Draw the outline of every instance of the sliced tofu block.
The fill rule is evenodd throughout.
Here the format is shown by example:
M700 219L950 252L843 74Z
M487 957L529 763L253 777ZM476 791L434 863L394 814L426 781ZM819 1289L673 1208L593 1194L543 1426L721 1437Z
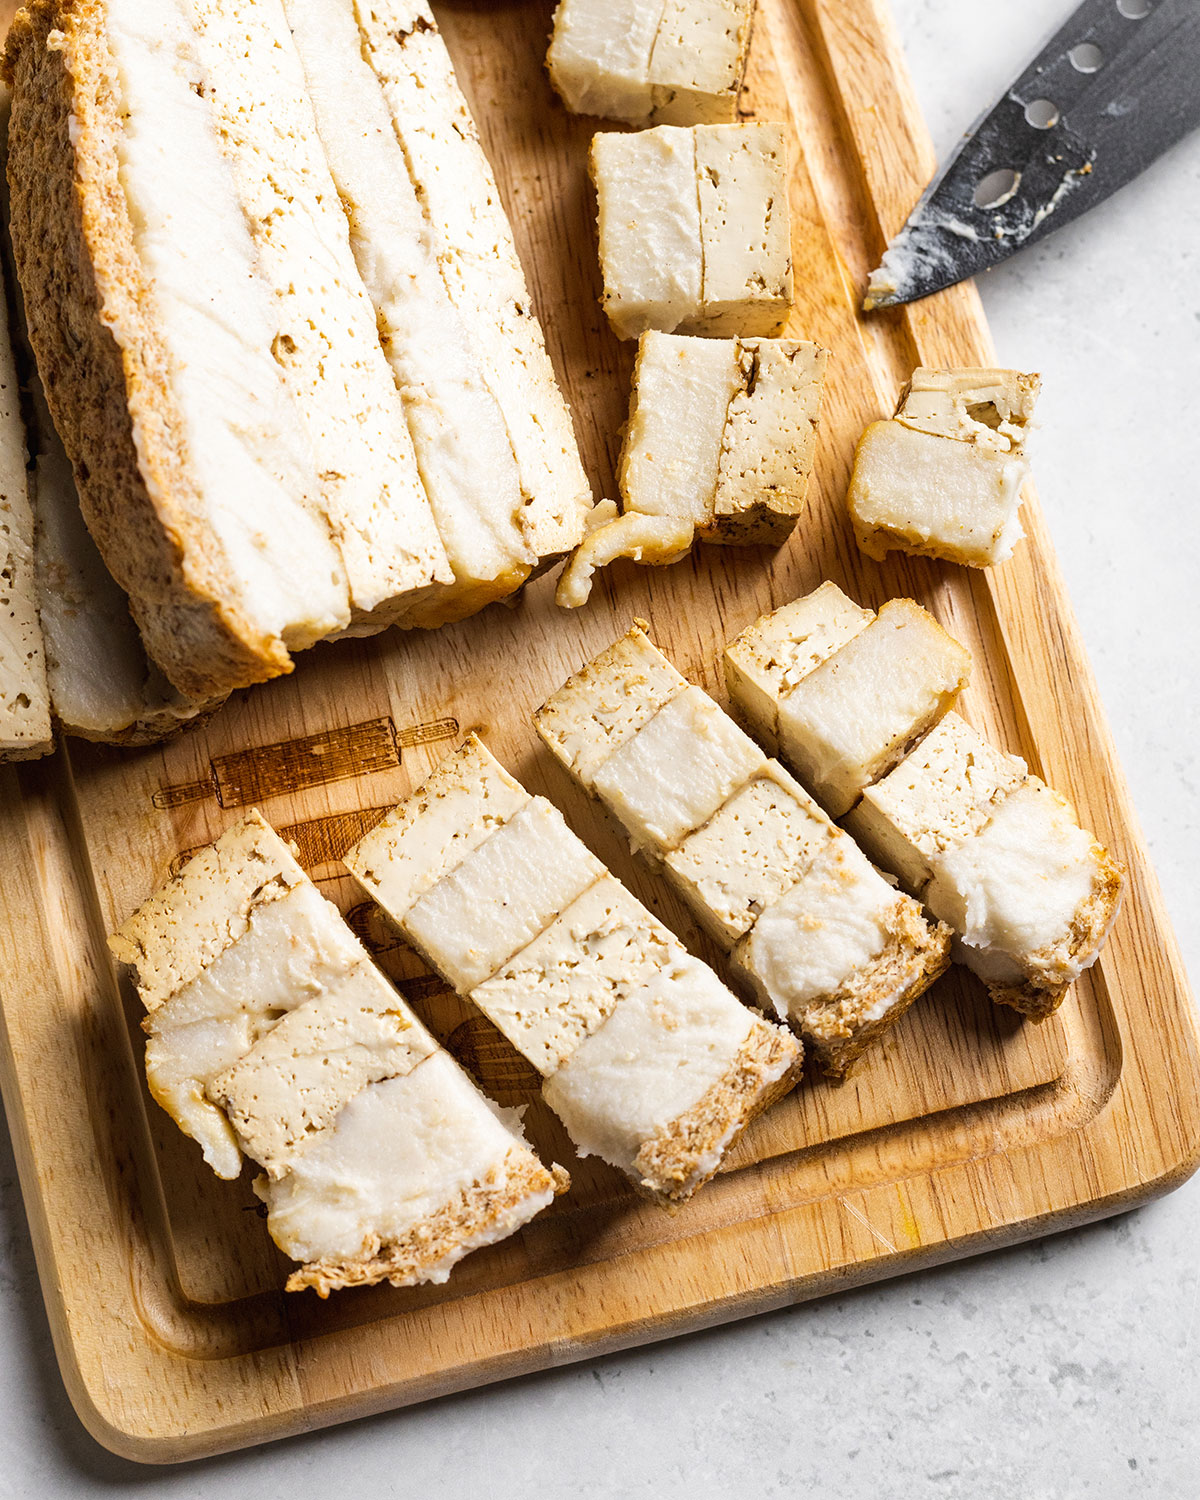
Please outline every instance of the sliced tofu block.
M1057 1008L1066 990L1098 956L1120 905L1124 873L1118 862L1079 825L1073 807L1036 777L1029 777L992 808L990 818L979 831L934 858L932 880L924 896L929 909L953 927L960 939L958 956L984 980L993 999L1040 1020Z
M664 870L707 930L726 948L752 928L759 915L799 879L838 831L803 789L778 763L768 762L763 772L730 796L707 821L664 858Z
M637 734L604 762L593 778L592 789L627 830L634 847L663 855L709 819L729 796L766 768L766 758L750 738L699 688L689 687L671 699Z
M793 686L868 626L874 614L851 600L833 582L825 582L816 590L762 617L730 643L724 654L724 669L729 695L757 738L774 755L780 750L779 704Z
M932 877L934 860L981 830L990 817L992 808L1028 778L1027 768L1023 760L996 749L958 715L950 712L892 772L866 791L844 826L878 865L896 875L907 892L921 898Z
M449 296L470 332L470 347L504 419L524 496L520 527L527 546L543 564L566 554L582 540L593 500L567 405L558 386L500 194L432 11L423 0L353 0L364 59L378 78L425 217L431 244Z
M391 812L343 857L348 868L399 924L404 922L412 906L441 879L451 873L480 845L531 801L529 795L472 734L458 751L444 758L416 792Z
M800 1057L793 1040L743 1007L707 967L674 944L670 962L614 1008L606 1021L588 1035L542 1087L547 1102L563 1120L580 1155L599 1155L657 1197L678 1201L687 1197L716 1171L723 1157L750 1119L792 1085Z
M823 1072L841 1077L880 1033L891 1026L946 968L950 959L950 930L942 924L927 924L916 901L895 891L846 836L831 837L803 876L762 913L733 950L731 964L760 1002L797 1028Z
M490 977L511 957L544 931L547 925L605 871L603 866L567 827L559 812L543 798L533 798L409 908L402 925L403 933L432 966L464 994Z
M859 547L879 560L891 549L942 558L969 566L986 567L1007 559L1022 534L1018 515L1021 488L1029 472L1023 444L1039 386L1039 377L997 370L916 371L892 421L872 423L860 438L847 499Z
M686 679L654 646L638 623L628 633L573 675L533 716L539 735L563 765L590 791L600 767L639 732L669 701L690 687Z
M655 124L685 125L734 121L749 45L754 0L592 0L559 0L546 64L554 87L572 112L604 116L640 126Z
M787 149L783 126L756 124L662 127L633 134L602 133L593 138L590 165L598 196L599 249L604 282L603 306L618 337L633 338L648 330L709 335L775 335L783 328L793 297L787 181Z
M323 1297L336 1288L388 1280L394 1286L445 1282L453 1266L468 1252L506 1238L540 1212L566 1184L561 1169L546 1170L524 1143L516 1114L499 1110L482 1096L448 1054L440 1050L405 1075L365 1087L313 1141L282 1179L258 1178L253 1187L268 1209L268 1229L283 1252L305 1264L288 1279L289 1291L311 1286Z
M107 565L126 593L149 652L180 691L199 700L287 671L290 654L348 623L349 601L344 568L320 500L321 486L311 444L271 346L279 330L276 308L218 130L187 4L170 0L149 10L138 0L107 0L82 7L57 0L25 12L9 35L5 66L14 90L9 145L13 245L34 347L54 419L80 480L82 509Z

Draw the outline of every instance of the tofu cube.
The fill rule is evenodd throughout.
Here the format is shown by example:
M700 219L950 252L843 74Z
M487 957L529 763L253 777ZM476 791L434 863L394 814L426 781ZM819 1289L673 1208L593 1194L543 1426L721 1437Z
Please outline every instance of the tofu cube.
M873 423L864 431L856 452L848 503L859 547L878 560L891 549L936 557L974 567L987 567L1007 559L1022 534L1018 516L1021 489L1029 470L1023 447L1039 386L1039 377L1001 370L916 371L893 420Z
M553 85L571 111L609 117L634 125L733 122L735 115L749 44L754 0L592 0L559 0L547 63Z
M781 331L792 305L793 287L787 183L787 145L783 127L775 124L664 126L634 134L601 133L593 139L590 164L597 190L600 258L604 282L603 306L617 335L633 339L648 330L716 335L772 336Z

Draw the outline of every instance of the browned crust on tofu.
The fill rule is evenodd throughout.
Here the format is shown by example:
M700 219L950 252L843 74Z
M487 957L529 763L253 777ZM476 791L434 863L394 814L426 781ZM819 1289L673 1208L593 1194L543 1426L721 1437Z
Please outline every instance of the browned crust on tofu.
M1095 845L1097 871L1090 894L1076 911L1067 943L1043 949L1025 962L1030 976L1021 984L991 983L987 985L990 998L996 1003L1011 1007L1036 1023L1045 1020L1059 1008L1068 988L1098 956L1119 909L1127 872L1123 864L1100 845Z
M8 161L14 256L28 314L29 333L52 416L74 468L84 516L110 571L126 592L148 651L180 691L200 700L290 671L292 662L282 640L260 633L227 596L215 540L203 522L180 417L169 381L166 349L150 308L151 288L138 255L118 170L119 105L105 71L104 0L34 0L13 22L4 52L3 75L13 92Z
M482 1180L461 1191L438 1212L398 1240L349 1261L319 1261L306 1264L289 1276L285 1290L298 1291L311 1287L323 1299L338 1288L373 1285L384 1280L397 1287L419 1284L435 1271L479 1245L512 1234L541 1209L530 1207L529 1199L551 1191L557 1196L569 1187L568 1174L558 1165L548 1169L526 1148L517 1147Z
M900 897L887 923L889 936L884 948L873 962L860 968L843 987L823 1004L806 1011L798 1026L820 1071L833 1078L844 1078L858 1059L877 1037L897 1022L916 999L927 990L949 965L953 933L947 924L927 922L918 903L907 897ZM888 996L894 997L882 1016L860 1025L859 1018Z
M690 1110L665 1126L641 1147L633 1163L642 1187L653 1197L669 1203L681 1202L711 1178L724 1156L755 1117L785 1095L799 1079L803 1064L803 1046L780 1027L758 1020L728 1071ZM709 1167L704 1160L719 1151L720 1155Z
M807 496L807 476L802 494L798 495L774 491L763 492L752 504L734 513L716 515L697 528L697 537L706 543L733 546L779 546L789 538L805 508Z

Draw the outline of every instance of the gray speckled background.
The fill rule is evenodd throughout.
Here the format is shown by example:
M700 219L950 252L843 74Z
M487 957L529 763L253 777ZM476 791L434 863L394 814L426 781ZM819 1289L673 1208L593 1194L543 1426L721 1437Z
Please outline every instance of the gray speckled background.
M54 1363L7 1140L0 1151L0 1496L72 1497L129 1493L186 1500L227 1491L243 1500L328 1496L640 1496L815 1495L846 1500L1072 1500L1076 1497L1200 1498L1200 1180L1150 1207L1091 1228L664 1345L517 1382L232 1457L163 1472L112 1459L86 1437L69 1408ZM1040 489L1191 972L1200 973L1200 936L1194 876L1200 821L1196 753L1200 727L1196 583L1200 538L1200 135L1107 205L987 278L983 291L1002 362L1042 371L1045 383L1033 453ZM1072 6L1067 0L894 0L920 97L942 153Z

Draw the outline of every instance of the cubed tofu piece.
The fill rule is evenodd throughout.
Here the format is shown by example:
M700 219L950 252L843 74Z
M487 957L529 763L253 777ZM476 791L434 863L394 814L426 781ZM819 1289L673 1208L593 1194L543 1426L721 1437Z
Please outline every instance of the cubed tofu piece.
M1067 988L1098 956L1120 904L1124 871L1091 834L1080 828L1073 808L1057 792L1030 776L992 808L990 817L979 831L933 858L933 878L924 896L929 909L953 927L960 940L958 956L984 980L993 999L1040 1020L1057 1008Z
M950 931L944 926L927 924L916 901L895 891L846 836L830 838L807 872L759 917L733 950L732 965L760 1002L797 1028L823 1072L841 1077L881 1031L891 1026L946 967L950 958Z
M595 773L592 784L594 792L624 826L634 847L662 856L710 818L732 793L766 768L766 758L750 738L699 688L689 687L674 697Z
M555 757L591 791L596 774L605 761L636 735L665 704L689 687L687 679L658 651L639 624L634 628L573 675L534 715L537 731Z
M543 798L532 799L410 907L402 923L402 932L418 951L460 992L466 993L489 977L544 930L557 915L604 873L604 867L568 828L557 810Z
M742 1006L707 967L672 943L670 961L613 1009L605 1022L589 1034L542 1086L546 1101L562 1119L580 1155L596 1155L625 1172L655 1197L678 1201L685 1198L712 1175L748 1121L792 1085L801 1056L792 1039Z
M733 122L734 118L749 46L753 0L559 0L547 62L553 86L572 112L603 116L635 125Z
M990 818L993 807L1027 779L1028 770L1023 760L997 749L955 713L948 713L923 742L892 771L868 790L845 821L845 828L879 866L894 873L908 893L921 898L932 877L934 861L981 830Z
M399 925L404 922L411 907L440 880L454 871L466 858L531 800L529 795L487 750L473 733L459 750L443 759L416 792L393 810L343 857L348 869Z
M664 860L664 870L702 924L723 947L730 947L753 926L761 912L778 900L808 869L831 839L842 836L811 798L778 763L769 762L763 772L730 796L705 824L687 836Z
M1024 440L1039 386L1038 377L997 370L916 371L893 420L871 424L862 435L856 452L848 502L858 544L865 553L880 560L892 549L941 558L969 566L986 567L1007 559L1022 534L1018 515L1021 489L1028 474Z
M864 790L890 771L950 709L969 679L971 655L941 628L931 615L909 599L887 601L867 627L788 690L778 704L780 753L831 816L838 817L849 811Z
M825 582L816 590L762 617L730 643L724 654L725 679L732 701L762 744L773 754L779 753L779 704L793 686L872 623L873 612L856 604L832 582Z
M793 301L787 181L787 144L782 126L769 124L660 127L634 134L600 134L593 139L590 162L598 196L600 257L604 281L603 305L615 331L622 338L633 338L648 330L713 335L771 336L781 331Z
M516 1114L500 1111L483 1097L448 1054L440 1050L404 1075L364 1088L313 1141L281 1179L257 1178L253 1188L268 1209L268 1230L283 1252L305 1264L287 1281L289 1291L312 1286L323 1298L331 1289L386 1280L395 1286L445 1282L453 1266L469 1251L508 1237L549 1204L566 1180L560 1168L548 1172L524 1143Z

